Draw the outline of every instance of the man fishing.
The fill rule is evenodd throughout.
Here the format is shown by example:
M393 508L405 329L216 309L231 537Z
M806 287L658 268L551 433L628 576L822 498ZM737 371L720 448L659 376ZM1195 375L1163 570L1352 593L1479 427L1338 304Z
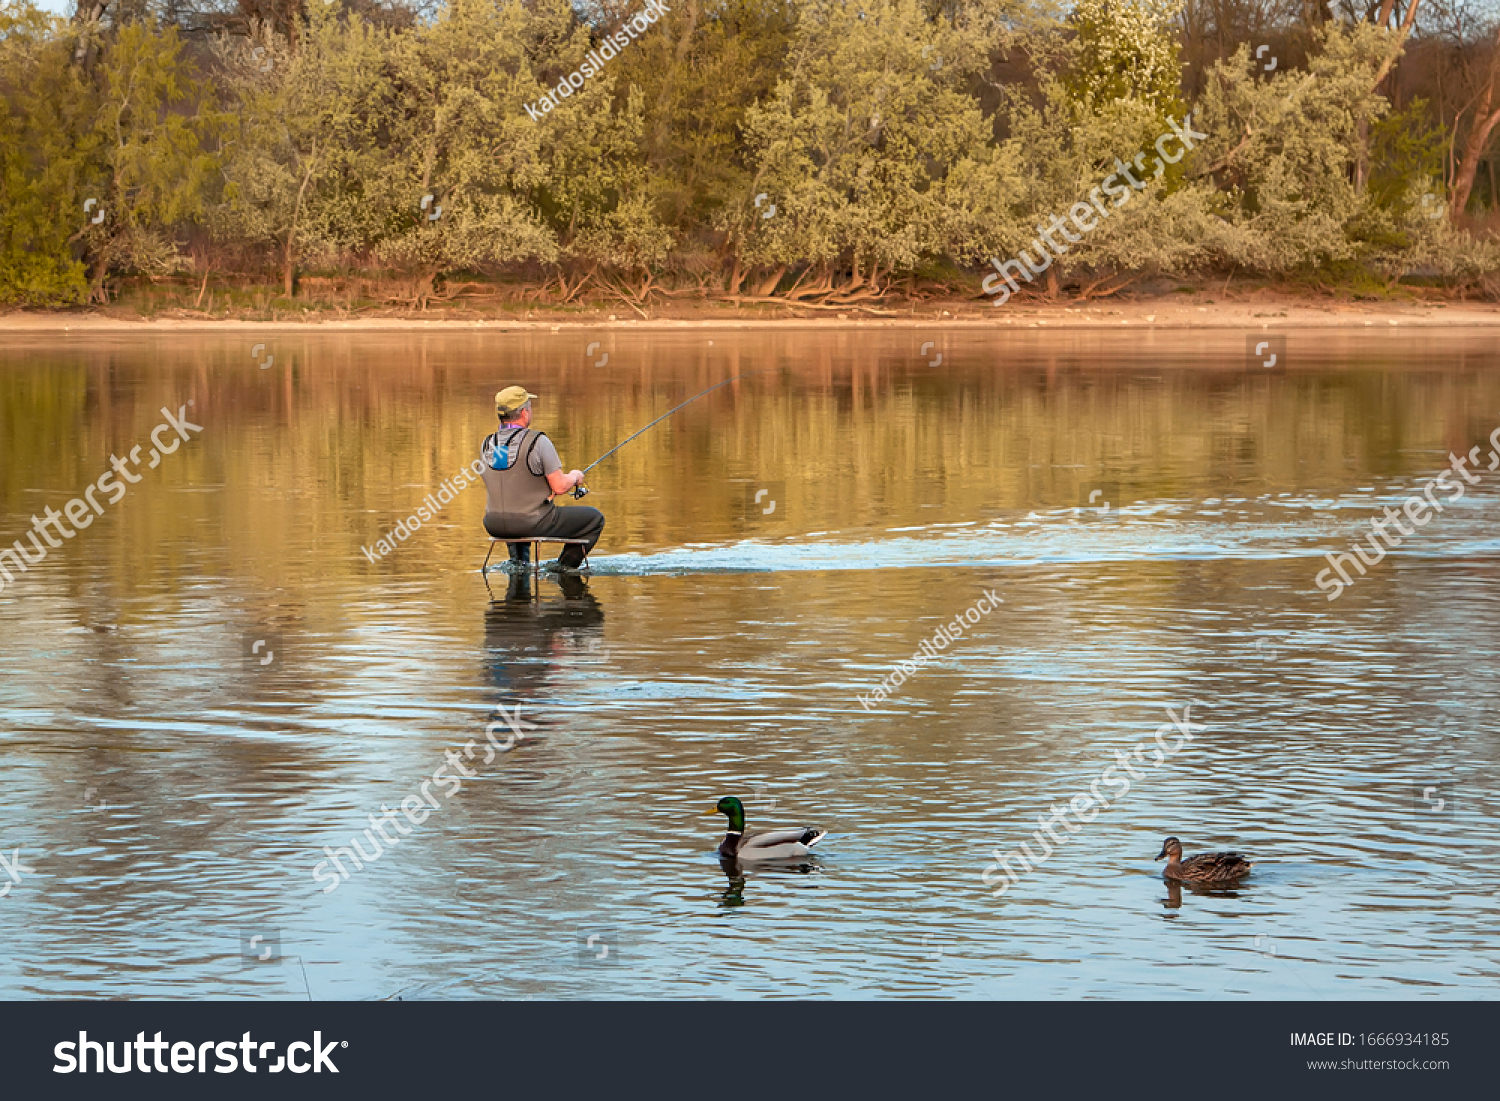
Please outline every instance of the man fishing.
M544 433L531 430L533 396L523 386L509 386L495 395L500 428L483 442L481 454L485 467L482 473L487 492L486 531L494 538L526 536L587 539L587 545L565 544L558 560L558 568L577 570L602 533L606 521L600 510L586 506L558 507L551 499L575 489L585 480L583 472L575 469L564 474L556 448ZM530 564L530 543L509 542L510 561L523 565Z

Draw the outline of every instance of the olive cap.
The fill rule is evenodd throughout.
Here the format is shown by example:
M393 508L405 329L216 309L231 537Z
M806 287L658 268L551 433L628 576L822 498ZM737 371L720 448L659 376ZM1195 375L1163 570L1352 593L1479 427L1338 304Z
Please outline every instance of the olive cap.
M503 417L514 413L521 409L526 403L534 399L536 395L529 393L523 386L510 386L499 391L495 398L497 413Z

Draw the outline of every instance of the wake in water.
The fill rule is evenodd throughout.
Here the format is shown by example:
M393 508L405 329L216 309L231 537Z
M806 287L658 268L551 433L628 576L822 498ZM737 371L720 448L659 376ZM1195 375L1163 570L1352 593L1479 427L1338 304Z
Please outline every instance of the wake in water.
M1332 497L1283 495L1257 498L1209 498L1198 501L1162 500L1119 507L1042 510L1015 517L889 529L882 533L819 532L717 544L695 544L656 553L592 555L589 561L595 575L645 576L661 574L1002 566L1188 560L1261 560L1305 558L1319 562L1327 551L1346 547L1351 532L1366 525L1369 517L1407 498L1407 489L1394 487ZM1500 540L1492 534L1497 497L1474 496L1450 508L1450 513L1390 557L1465 558L1500 553Z

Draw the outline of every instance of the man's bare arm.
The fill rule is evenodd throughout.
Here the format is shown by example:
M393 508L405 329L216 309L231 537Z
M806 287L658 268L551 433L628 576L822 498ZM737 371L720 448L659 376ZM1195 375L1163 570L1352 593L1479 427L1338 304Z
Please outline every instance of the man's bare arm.
M561 495L568 492L582 482L584 477L581 471L576 469L565 474L560 470L549 473L546 477L553 496Z

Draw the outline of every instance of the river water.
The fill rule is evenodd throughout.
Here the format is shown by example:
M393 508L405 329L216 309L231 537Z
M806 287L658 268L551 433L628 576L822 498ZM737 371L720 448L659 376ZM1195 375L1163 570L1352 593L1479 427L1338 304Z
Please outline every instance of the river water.
M8 547L141 444L138 474L117 503L96 492L95 519L0 591L0 884L0 996L340 998L1399 998L1492 996L1500 973L1499 721L1500 473L1483 470L1500 416L1500 353L1493 334L1290 332L1273 369L1247 362L1246 334L787 330L764 331L28 336L0 350L0 546ZM525 384L567 467L582 466L680 400L743 373L603 462L588 479L609 526L582 583L483 576L482 490L465 489L383 558L365 552L474 458L502 384ZM1479 480L1331 602L1314 578L1377 519L1477 445ZM804 866L746 871L720 867L718 797L743 797L752 827L815 824L831 831ZM982 874L1079 795L1139 744L1129 788L1088 821L1052 826L1060 843L998 896ZM1229 892L1168 889L1152 859L1169 833L1192 852L1236 848L1257 861L1251 877ZM988 592L1000 601L881 701L876 685ZM374 817L397 842L342 879L323 863ZM148 467L163 408L201 428ZM1154 732L1189 703L1192 740L1163 758ZM426 790L450 753L474 775ZM510 748L463 758L490 727ZM522 737L491 725L518 703ZM412 797L424 820L381 817Z

